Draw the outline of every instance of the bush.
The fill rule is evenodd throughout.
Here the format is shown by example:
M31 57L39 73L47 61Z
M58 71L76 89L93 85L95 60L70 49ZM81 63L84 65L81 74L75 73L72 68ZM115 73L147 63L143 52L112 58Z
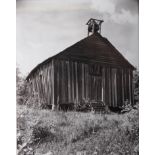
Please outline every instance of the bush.
M47 126L38 125L38 124L32 127L32 135L31 139L33 143L39 142L43 142L47 140L48 139L50 139L52 141L56 141L57 138L54 132L52 134L51 129L51 127Z
M76 142L80 140L82 140L89 137L90 136L92 135L90 134L97 132L100 128L101 130L101 128L100 124L96 123L92 120L86 120L80 124L78 125L80 126L75 126L75 128L73 128L73 131L71 135L70 136L70 142Z
M139 111L137 110L132 110L131 113L128 114L128 118L129 124L131 124L129 127L129 132L130 130L129 135L129 140L134 143L134 142L137 143L138 143L139 139Z
M48 108L44 105L47 105L44 103L46 103L44 99L39 97L39 94L36 92L33 93L35 94L29 94L28 91L28 86L29 88L27 81L26 82L25 77L22 76L18 67L16 67L16 96L17 104L20 105L27 105L28 107L39 108L39 109L42 108Z
M139 102L139 73L137 69L136 71L134 71L133 77L134 91L134 99L135 103Z
M129 112L124 114L113 114L115 113L107 114L103 114L88 112L89 113L75 112L67 112L57 111L53 112L49 110L43 110L28 108L22 105L17 107L17 120L18 130L20 133L18 137L18 144L24 143L31 139L31 143L30 145L36 152L36 154L45 154L46 152L53 151L53 154L58 155L62 155L75 154L79 151L86 151L86 154L93 154L98 147L99 154L135 154L135 152L138 152L139 130L138 115L139 117L138 110L133 109Z
M55 115L56 115L55 121L56 119L56 125L59 127L66 127L70 125L70 122L68 118L64 112L58 111L57 111Z
M27 100L25 100L25 105L27 105L27 107L31 108L42 109L46 109L47 108L46 103L44 99L39 97L39 95L36 91L34 94L27 96Z
M24 104L28 94L27 85L25 80L23 76L22 78L20 71L18 67L16 67L16 96L17 104L21 105Z

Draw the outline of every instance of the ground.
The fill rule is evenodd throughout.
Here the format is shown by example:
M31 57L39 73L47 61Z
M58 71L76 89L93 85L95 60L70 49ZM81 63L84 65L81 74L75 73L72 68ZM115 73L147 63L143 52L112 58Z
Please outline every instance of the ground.
M58 111L53 112L50 110L44 110L29 108L25 106L21 106L17 105L17 134L18 150L22 151L18 154L24 154L23 151L32 152L36 155L50 154L51 155L75 155L79 153L79 155L94 155L138 155L139 132L138 115L138 110L133 109L129 112L124 114L108 113L109 114L102 113L86 112L88 113L76 112L66 112ZM27 146L24 148L23 146Z

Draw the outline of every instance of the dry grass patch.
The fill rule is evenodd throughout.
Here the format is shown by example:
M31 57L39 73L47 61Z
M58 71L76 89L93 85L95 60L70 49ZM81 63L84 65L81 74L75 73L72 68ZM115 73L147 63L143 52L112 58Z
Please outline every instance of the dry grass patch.
M29 108L20 105L17 109L17 127L18 131L23 137L25 143L29 138L33 143L32 148L35 153L42 154L51 151L55 155L65 155L74 154L79 151L86 151L88 155L93 155L94 151L98 151L101 155L114 154L138 154L138 151L135 151L135 149L138 145L139 135L138 114L138 110L133 110L129 113L119 115L117 114L96 114L89 112L90 113L74 112L53 112L49 110L41 110Z

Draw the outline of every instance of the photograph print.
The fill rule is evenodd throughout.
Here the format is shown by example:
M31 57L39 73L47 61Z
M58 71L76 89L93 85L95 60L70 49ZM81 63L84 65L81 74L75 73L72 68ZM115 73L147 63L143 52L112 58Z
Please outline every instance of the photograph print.
M18 155L139 155L139 0L66 0L62 1L58 0L16 0L16 36L17 40L16 53L16 105L17 127L16 131L17 151Z

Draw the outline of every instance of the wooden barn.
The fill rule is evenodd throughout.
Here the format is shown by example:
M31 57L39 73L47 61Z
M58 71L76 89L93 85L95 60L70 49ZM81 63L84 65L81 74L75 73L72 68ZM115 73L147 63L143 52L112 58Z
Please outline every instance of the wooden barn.
M96 103L100 102L105 104L110 107L121 107L125 104L134 104L133 95L133 84L132 80L134 67L130 64L108 40L107 38L101 36L101 25L103 21L91 18L87 23L88 27L88 36L54 56L49 58L35 67L30 73L26 79L29 85L29 93L31 94L38 93L39 97L44 99L47 106L53 109L67 105L75 108L78 104L87 102Z

